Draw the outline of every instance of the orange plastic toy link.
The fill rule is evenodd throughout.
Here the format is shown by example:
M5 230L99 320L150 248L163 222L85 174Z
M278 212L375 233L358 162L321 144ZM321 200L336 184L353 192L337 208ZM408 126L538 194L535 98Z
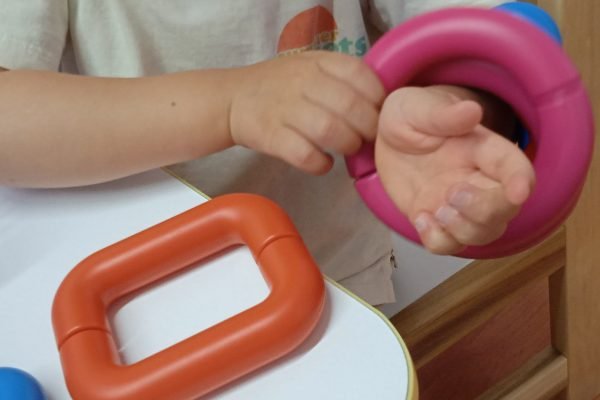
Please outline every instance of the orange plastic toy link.
M93 254L75 267L62 283L55 297L52 312L53 324L67 386L73 398L79 400L142 400L158 399L181 400L195 399L290 352L308 336L319 320L325 297L323 278L292 223L284 212L272 202L256 195L235 194L219 197ZM241 244L248 246L271 290L267 298L259 304L145 359L130 365L123 365L116 351L106 311L115 300L166 277L226 248Z

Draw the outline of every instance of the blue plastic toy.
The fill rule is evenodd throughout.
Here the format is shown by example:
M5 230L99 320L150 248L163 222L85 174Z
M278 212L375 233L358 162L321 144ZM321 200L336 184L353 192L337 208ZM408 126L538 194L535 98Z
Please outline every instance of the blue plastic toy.
M46 400L46 399L41 386L33 376L21 370L14 368L0 367L0 400Z
M560 44L562 45L562 37L558 27L551 16L542 9L532 4L519 2L512 2L499 5L496 9L502 10L517 16L522 17L536 25L548 34Z

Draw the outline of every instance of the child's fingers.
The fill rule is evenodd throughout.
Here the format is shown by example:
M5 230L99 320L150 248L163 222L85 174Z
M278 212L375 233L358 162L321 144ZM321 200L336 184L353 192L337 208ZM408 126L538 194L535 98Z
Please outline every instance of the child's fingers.
M348 124L366 140L373 141L376 135L379 116L378 110L375 104L369 101L352 87L343 82L325 75L323 75L312 81L307 83L304 89L304 93L305 99L313 104L325 109L336 115Z
M285 118L285 124L298 132L319 148L323 150L330 150L340 154L346 155L353 154L358 151L362 143L361 136L349 126L346 123L343 119L325 109L310 102L305 101L300 103L294 108L289 110L289 114Z
M476 223L466 218L454 208L448 205L444 205L437 210L435 214L436 221L458 242L467 245L485 245L500 237L506 229L506 223L501 222L485 225Z
M523 152L519 150L517 146L506 139L488 130L484 127L477 127L481 134L478 134L478 143L475 150L475 163L480 170L489 177L503 184L506 195L506 197L512 204L520 205L528 198L535 183L535 175L532 165Z
M423 246L433 253L445 255L455 254L465 247L464 245L458 242L453 236L443 229L433 216L427 212L420 212L413 221L413 224L419 233Z
M406 87L393 92L386 101L386 105L390 106L398 110L398 116L416 130L434 136L459 136L472 131L481 121L483 116L482 108L478 103L468 100L461 101L446 93L442 93L432 89L413 87Z
M318 52L312 52L312 56L319 57L317 63L322 72L354 88L362 96L373 104L380 105L385 98L386 94L384 88L379 79L372 70L360 58L347 56L343 54L331 52Z
M429 135L416 130L411 126L406 123L399 123L396 109L390 109L387 101L383 106L379 121L377 138L382 140L390 147L397 151L408 154L422 154L429 153L436 150L442 144L445 139L442 137Z
M514 204L519 205L523 204L527 199L531 193L533 186L535 182L535 176L533 171L530 173L522 174L518 173L513 175L507 182L505 185L505 190L506 196L509 201Z
M316 175L320 175L324 174L330 170L333 164L333 159L330 154L325 153L307 139L301 134L292 128L287 127L283 127L279 134L273 135L271 148L266 151L269 154L277 157L297 168L305 172Z
M484 189L465 183L461 183L451 188L448 192L447 199L448 205L459 212L466 218L474 223L486 226L492 226L509 221L512 218L518 213L519 206L508 200L505 191L501 185L491 188Z

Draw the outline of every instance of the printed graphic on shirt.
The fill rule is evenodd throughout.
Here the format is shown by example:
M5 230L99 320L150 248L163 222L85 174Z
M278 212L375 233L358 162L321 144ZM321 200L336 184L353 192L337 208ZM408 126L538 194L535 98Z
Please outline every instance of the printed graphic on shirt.
M361 36L356 38L340 37L335 19L329 10L322 6L317 6L302 12L291 19L284 28L280 36L277 49L279 56L289 55L311 50L326 50L340 52L351 55L362 56L367 52L367 37Z

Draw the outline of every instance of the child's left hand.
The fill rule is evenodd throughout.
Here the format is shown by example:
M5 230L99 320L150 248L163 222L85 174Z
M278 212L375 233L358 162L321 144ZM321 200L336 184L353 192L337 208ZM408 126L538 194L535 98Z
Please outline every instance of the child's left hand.
M375 155L378 173L385 188L394 202L418 230L424 246L434 253L453 254L468 245L484 245L500 237L506 229L508 223L517 213L530 194L535 181L534 170L529 160L516 145L481 124L483 109L477 102L461 99L439 88L418 88L411 87L398 90L390 95L385 102L380 116Z

